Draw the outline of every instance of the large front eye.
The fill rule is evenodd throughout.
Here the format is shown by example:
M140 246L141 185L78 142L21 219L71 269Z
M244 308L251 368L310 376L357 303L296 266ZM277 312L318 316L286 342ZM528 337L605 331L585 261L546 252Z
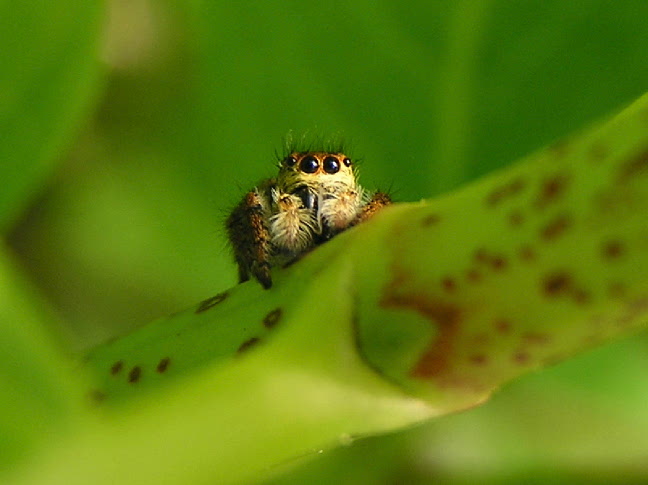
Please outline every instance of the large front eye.
M317 172L319 166L319 162L317 158L309 155L303 158L300 163L300 169L302 172L311 174Z
M331 174L337 173L340 169L340 164L337 158L330 156L324 159L323 163L323 167L325 172Z

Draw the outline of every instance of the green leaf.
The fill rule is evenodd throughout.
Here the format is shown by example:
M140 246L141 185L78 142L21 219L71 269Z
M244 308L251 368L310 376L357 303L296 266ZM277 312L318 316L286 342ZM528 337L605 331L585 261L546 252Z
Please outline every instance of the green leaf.
M502 383L648 324L648 242L644 218L648 207L648 94L610 121L532 155L511 167L437 200L387 208L372 220L337 237L287 269L275 271L275 286L267 292L252 280L167 320L155 322L139 331L98 349L90 358L104 406L121 398L122 406L107 407L111 420L90 428L51 452L24 483L141 483L144 479L158 483L207 482L235 483L257 477L270 467L357 436L387 431L480 404ZM168 447L190 441L191 447ZM486 218L491 224L475 224ZM140 393L141 399L125 398Z
M370 433L402 426L430 415L432 410L422 402L408 397L400 390L373 373L355 354L350 324L353 308L353 299L349 287L351 272L337 265L320 275L319 281L331 288L339 306L336 320L332 322L327 312L328 302L318 298L319 286L315 284L304 289L285 324L288 331L278 334L272 345L262 345L245 359L231 355L226 367L212 365L180 384L172 393L154 394L151 400L112 415L108 423L88 428L46 457L45 468L26 473L27 477L37 477L25 483L80 483L90 478L95 483L207 483L215 479L220 483L238 482L258 477L261 470L279 465L288 458L309 455L320 449L351 441L355 433ZM311 346L314 334L320 338L318 347ZM257 289L250 286L240 289L259 294ZM186 417L178 421L178 411ZM143 372L142 381L150 377ZM145 366L145 371L155 372Z
M0 29L3 46L0 53L0 131L3 140L0 149L0 178L3 182L0 198L0 228L4 229L13 222L34 192L38 190L65 146L78 131L79 121L87 112L90 103L96 96L99 68L97 56L98 41L101 30L101 3L97 0L78 2L67 0L54 2L40 0L27 2L0 2Z
M57 441L72 424L77 425L80 411L83 403L78 366L61 354L52 338L44 329L52 324L52 318L20 275L3 247L0 253L0 387L3 391L0 401L0 471L4 472L8 465L18 461L49 440Z

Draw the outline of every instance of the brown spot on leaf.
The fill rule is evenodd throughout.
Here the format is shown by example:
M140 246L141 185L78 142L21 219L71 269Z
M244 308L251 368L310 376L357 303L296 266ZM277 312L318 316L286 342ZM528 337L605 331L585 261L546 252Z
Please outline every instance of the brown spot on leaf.
M587 304L591 301L591 297L590 293L585 290L581 288L574 288L571 293L572 298L575 303L582 305Z
M527 262L533 261L535 258L535 252L531 246L525 245L526 246L521 246L518 251L518 255L521 260Z
M441 219L440 215L435 213L433 213L425 216L421 221L421 225L424 227L428 227L434 225L436 225Z
M551 342L551 336L547 334L538 332L524 332L521 337L524 341L529 344L539 345L543 345L547 344Z
M631 301L629 305L632 310L639 313L645 313L648 309L648 297L640 297Z
M438 326L440 332L432 344L422 356L412 372L413 377L426 378L430 378L438 376L449 369L451 354L459 327L459 313L456 308L444 304L440 303L425 306L427 308L419 309L425 313L423 314Z
M564 232L570 228L572 224L572 220L570 216L565 214L562 214L557 216L548 223L541 229L540 234L541 238L546 241L550 241L555 239L564 234Z
M519 178L514 179L509 186L509 191L510 195L516 195L520 193L525 187L526 183L521 177L517 177Z
M491 207L493 207L501 203L505 199L515 196L522 192L526 185L525 180L519 177L512 180L507 183L497 187L488 194L486 198L486 204Z
M630 313L624 313L617 317L615 323L617 326L624 327L628 326L633 323L635 316Z
M474 259L478 262L482 263L486 263L489 259L488 251L484 248L483 247L476 250L474 255Z
M566 174L559 173L545 179L542 183L537 197L535 201L535 207L539 209L543 209L548 205L555 202L564 195L568 184L568 178Z
M550 151L555 158L561 158L565 156L569 150L569 143L567 139L559 139L549 146Z
M107 396L104 392L100 390L94 389L89 392L89 397L91 401L95 404L99 404L105 400Z
M529 363L530 359L530 357L528 353L524 351L519 351L515 353L514 353L512 357L513 362L516 364L521 365L525 365Z
M606 260L614 260L619 258L624 252L624 244L620 241L616 240L612 240L604 243L602 247L602 257Z
M570 297L574 302L581 305L590 303L591 299L591 294L585 289L576 285L571 275L565 271L557 271L545 277L542 283L542 289L544 294L549 297L566 296Z
M473 268L474 269L469 269L466 273L466 279L472 283L476 283L480 281L482 277L481 273L477 270Z
M123 361L121 360L117 361L111 366L111 367L110 371L111 375L115 375L119 374L123 367Z
M276 308L267 314L263 319L263 325L268 329L272 328L280 321L282 314L281 308Z
M499 271L505 270L508 264L507 260L502 256L494 256L491 260L491 266L494 270Z
M594 207L594 212L599 218L603 217L608 218L614 218L615 220L627 210L635 207L638 201L636 194L629 190L600 190L593 195L592 199Z
M441 282L441 284L443 288L446 292L452 292L457 289L456 288L456 283L454 279L450 277L444 277Z
M608 155L608 150L605 144L599 141L600 142L594 142L589 148L588 153L588 157L590 161L594 163L598 163L606 159Z
M566 271L559 271L546 276L542 283L543 292L546 296L553 297L567 292L571 285L571 277Z
M633 158L627 161L620 166L617 181L619 183L626 183L637 177L648 173L648 150L639 154Z
M565 354L561 353L556 353L548 356L543 359L542 362L543 365L546 366L554 365L566 359L567 357Z
M201 302L195 312L196 314L201 313L215 306L225 300L229 295L227 292L223 292L216 295Z
M237 350L238 354L244 352L248 350L259 342L261 340L257 337L252 337L241 344Z
M508 220L509 224L513 227L518 227L522 225L524 221L524 217L520 210L515 210L510 212L508 216Z
M487 356L483 354L474 354L469 357L469 361L473 364L478 366L482 366L487 364L488 360Z
M499 271L504 270L508 266L508 262L504 255L498 254L491 254L484 248L480 248L474 253L474 258L478 263L488 265L492 270Z
M626 293L626 286L624 283L616 281L617 282L610 282L608 285L607 291L610 298L618 299L624 297Z
M441 385L449 385L450 381L454 382L453 372L451 368L455 342L459 331L460 319L460 311L457 306L449 304L445 301L436 299L424 293L413 293L401 294L395 287L400 280L396 277L387 288L380 302L380 306L386 308L400 308L415 311L430 321L438 330L437 334L412 370L411 375L416 378L427 379L434 379Z
M131 370L128 375L128 382L131 383L136 383L140 380L142 372L142 370L140 366L136 366L131 369Z
M171 361L169 357L164 357L166 358L161 359L158 364L155 370L159 373L163 373L167 370L169 366Z
M505 319L497 319L494 324L494 328L501 334L507 334L511 331L512 327L512 325L509 320Z
M623 310L622 314L618 319L618 324L624 326L635 322L639 318L644 318L648 310L648 297L638 297L631 301L626 304Z

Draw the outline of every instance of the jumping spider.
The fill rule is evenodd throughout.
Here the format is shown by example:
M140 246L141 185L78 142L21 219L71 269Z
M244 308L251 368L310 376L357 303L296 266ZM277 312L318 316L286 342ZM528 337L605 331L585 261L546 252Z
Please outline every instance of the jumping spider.
M271 267L290 263L301 255L346 229L371 217L376 211L391 203L390 197L383 192L368 193L357 183L357 174L350 158L340 152L322 151L292 152L280 161L278 177L262 181L254 190L248 192L226 221L227 230L239 271L239 282L245 282L253 275L266 290L272 286Z

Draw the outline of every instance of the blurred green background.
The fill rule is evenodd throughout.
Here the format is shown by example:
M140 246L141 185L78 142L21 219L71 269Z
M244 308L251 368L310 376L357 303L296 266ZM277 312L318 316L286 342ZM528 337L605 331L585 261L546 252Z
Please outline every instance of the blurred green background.
M68 351L78 353L115 335L188 306L237 283L222 225L229 210L249 187L274 172L275 150L282 151L282 139L290 132L340 135L349 141L352 155L362 160L361 179L365 187L388 189L397 200L414 201L447 191L506 164L625 105L648 89L648 4L645 0L603 1L525 0L399 2L394 0L224 2L155 0L55 1L36 0L27 4L0 2L0 29L6 42L0 54L0 176L5 181L0 198L0 223L15 260L59 319L55 329ZM483 407L390 436L371 438L316 459L269 484L326 483L609 483L648 482L648 337L644 334L597 350L508 386Z

